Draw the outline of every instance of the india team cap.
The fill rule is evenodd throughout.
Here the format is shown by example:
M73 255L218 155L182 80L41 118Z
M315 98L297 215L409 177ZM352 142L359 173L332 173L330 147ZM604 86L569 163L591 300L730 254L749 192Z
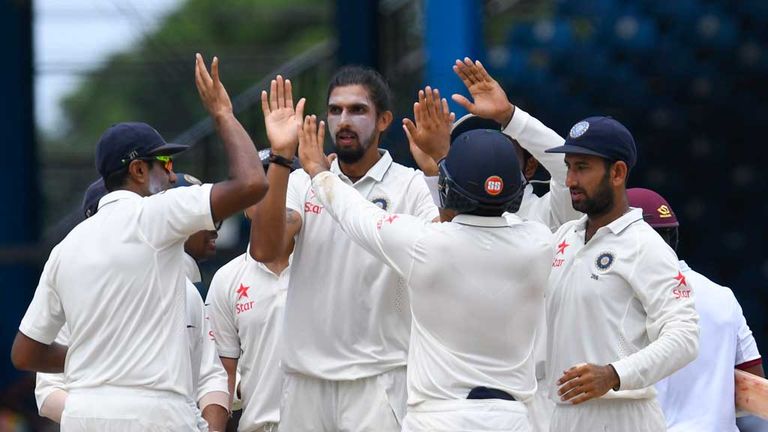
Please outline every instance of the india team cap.
M641 208L645 222L654 228L667 228L678 227L679 223L674 212L666 199L654 191L642 188L631 188L626 191L630 207Z
M104 180L100 178L99 179L91 183L85 192L82 204L82 209L86 218L93 216L97 212L100 199L108 193L108 192L104 184Z
M189 146L178 144L168 144L157 131L146 123L132 122L114 124L104 132L97 143L95 164L100 175L105 178L125 167L133 160L153 156L166 156L175 154L186 150Z
M484 129L475 129L461 134L453 140L448 154L443 162L453 181L470 196L484 204L494 205L506 203L517 194L522 186L523 181L515 148L510 143L508 137L499 131Z
M626 127L611 117L598 116L584 119L573 126L565 140L564 145L546 150L547 153L583 154L602 157L610 161L624 161L631 170L637 161L637 153L634 138Z

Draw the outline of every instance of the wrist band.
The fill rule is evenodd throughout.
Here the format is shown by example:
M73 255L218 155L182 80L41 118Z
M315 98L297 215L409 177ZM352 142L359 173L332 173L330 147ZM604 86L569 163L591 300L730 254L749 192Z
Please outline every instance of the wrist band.
M272 163L288 168L289 170L293 168L293 160L284 157L273 153L270 153L269 159L268 159L270 163Z

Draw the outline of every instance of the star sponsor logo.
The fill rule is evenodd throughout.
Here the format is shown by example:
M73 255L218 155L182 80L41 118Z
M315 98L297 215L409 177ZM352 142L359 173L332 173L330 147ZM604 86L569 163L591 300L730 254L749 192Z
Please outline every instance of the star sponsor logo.
M564 263L565 259L563 258L559 258L558 255L564 255L566 248L570 246L564 239L560 244L557 245L555 256L553 260L552 267L557 268L561 267Z
M238 295L238 300L242 299L244 297L249 297L248 295L248 291L250 288L249 286L245 286L245 285L241 283L239 287L236 291Z
M562 254L566 254L565 253L566 248L570 246L564 239L560 244L557 245L557 250L556 255Z
M691 289L687 286L687 282L685 277L680 270L678 273L673 279L678 282L676 287L673 290L673 294L676 299L690 298L691 294Z
M399 215L393 214L388 214L381 217L380 218L377 222L377 229L382 229L382 228L385 223L388 224L393 224L399 217Z
M244 285L242 282L239 287L236 291L238 295L237 302L238 302L235 306L235 310L238 315L243 312L250 311L253 307L254 302L246 300L245 302L241 303L239 302L244 299L249 299L248 291L251 287Z

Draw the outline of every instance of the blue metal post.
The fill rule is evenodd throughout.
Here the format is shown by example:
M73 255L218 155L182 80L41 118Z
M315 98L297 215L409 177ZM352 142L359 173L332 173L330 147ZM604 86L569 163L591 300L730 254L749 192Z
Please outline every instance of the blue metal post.
M451 101L450 94L459 93L468 96L466 89L452 70L453 65L456 59L462 59L467 56L473 59L482 59L483 54L483 2L479 0L425 0L426 5L424 17L425 21L424 45L426 58L425 83L439 89L442 95L448 99L451 109L456 112L457 118L467 113L464 109Z

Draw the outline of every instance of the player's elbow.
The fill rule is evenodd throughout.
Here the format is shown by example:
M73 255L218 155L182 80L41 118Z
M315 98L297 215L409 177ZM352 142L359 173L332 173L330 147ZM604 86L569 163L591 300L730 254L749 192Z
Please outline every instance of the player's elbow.
M241 186L247 196L246 200L249 204L249 206L257 203L266 195L269 189L269 185L266 177L262 176L251 175L241 181Z
M265 247L265 245L255 246L252 245L249 251L251 258L258 262L264 263L268 263L274 261L277 257L277 247Z
M32 371L33 362L31 353L29 347L25 347L25 341L19 337L20 333L19 334L14 341L11 351L11 362L16 369L21 370Z

